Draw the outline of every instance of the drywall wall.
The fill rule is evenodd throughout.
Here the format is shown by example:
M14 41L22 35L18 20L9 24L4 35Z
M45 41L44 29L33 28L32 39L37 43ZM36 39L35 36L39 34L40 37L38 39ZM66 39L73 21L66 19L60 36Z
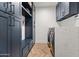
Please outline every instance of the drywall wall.
M58 26L56 22L56 7L36 7L36 11L35 14L36 12L35 16L36 14L35 21L35 28L36 34L35 41L36 39L35 43L47 43L47 39L48 29L51 27L57 27Z
M68 18L62 21L58 22L57 22L59 27L57 28L55 28L55 56L58 57L79 57L79 45L78 47L79 43L79 15L75 15L73 16Z
M55 28L55 56L58 57L79 57L79 28L77 27L58 27L60 28Z

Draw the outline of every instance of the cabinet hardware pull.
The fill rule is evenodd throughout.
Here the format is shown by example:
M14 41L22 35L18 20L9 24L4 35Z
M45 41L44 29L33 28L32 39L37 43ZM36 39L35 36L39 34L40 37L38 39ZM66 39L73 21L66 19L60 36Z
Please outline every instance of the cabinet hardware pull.
M11 5L12 9L12 13L15 14L15 5Z
M10 8L10 12L13 14L15 14L15 5L12 5L11 3Z
M10 22L9 26L15 26L15 18L10 16Z

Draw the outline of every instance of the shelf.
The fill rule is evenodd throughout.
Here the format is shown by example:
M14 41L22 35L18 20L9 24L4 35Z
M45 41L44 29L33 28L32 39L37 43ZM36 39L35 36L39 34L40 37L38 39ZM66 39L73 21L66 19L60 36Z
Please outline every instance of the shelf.
M23 5L26 9L27 7L31 12L32 10L32 3L30 2L22 2L22 7Z
M31 16L32 16L28 9L27 9L23 6L21 5L23 9L24 10Z
M29 5L32 9L32 3L30 2L28 2Z

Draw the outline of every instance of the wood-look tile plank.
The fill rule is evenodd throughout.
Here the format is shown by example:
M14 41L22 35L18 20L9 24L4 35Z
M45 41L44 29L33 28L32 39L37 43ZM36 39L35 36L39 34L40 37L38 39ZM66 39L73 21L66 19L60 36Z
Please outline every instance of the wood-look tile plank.
M50 51L50 49L47 44L43 43L36 43L30 52L28 56L29 57L52 57L52 55Z

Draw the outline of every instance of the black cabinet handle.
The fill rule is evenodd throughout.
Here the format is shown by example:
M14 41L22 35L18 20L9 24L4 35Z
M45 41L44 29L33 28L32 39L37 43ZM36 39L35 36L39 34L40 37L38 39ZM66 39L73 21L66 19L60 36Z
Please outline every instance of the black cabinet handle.
M15 26L15 19L14 15L12 20L13 26Z
M5 2L4 5L5 8L8 8L8 2Z
M9 26L15 26L15 17L14 16L10 16L10 22Z
M5 7L5 1L3 4L3 7Z
M6 2L6 6L8 9L8 2Z
M12 14L15 14L15 5L12 5L11 3L11 10Z
M15 5L12 5L13 13L14 15L15 13Z

